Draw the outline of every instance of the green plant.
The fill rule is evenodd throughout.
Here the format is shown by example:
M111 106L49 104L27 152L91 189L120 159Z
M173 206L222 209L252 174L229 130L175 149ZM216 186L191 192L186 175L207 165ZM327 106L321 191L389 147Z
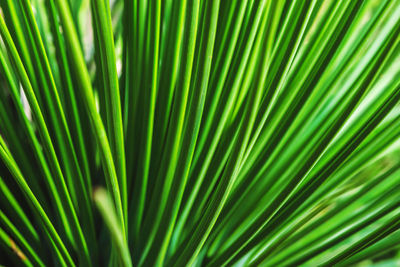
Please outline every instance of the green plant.
M392 266L400 263L400 156L399 152L400 116L400 2L395 0L288 0L284 1L264 0L154 0L150 1L116 0L0 0L0 134L0 263L33 266L260 266L323 266L380 263Z

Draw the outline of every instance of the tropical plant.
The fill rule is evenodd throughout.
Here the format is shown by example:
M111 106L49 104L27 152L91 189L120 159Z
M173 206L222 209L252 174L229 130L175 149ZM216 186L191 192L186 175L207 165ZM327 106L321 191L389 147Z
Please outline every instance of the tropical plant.
M0 249L0 263L12 266L266 266L399 265L400 257L400 45L400 0L150 0L0 0Z

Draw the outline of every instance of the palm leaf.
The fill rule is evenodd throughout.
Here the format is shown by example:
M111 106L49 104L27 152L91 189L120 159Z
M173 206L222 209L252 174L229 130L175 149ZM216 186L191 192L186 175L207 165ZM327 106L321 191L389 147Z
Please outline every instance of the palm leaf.
M393 265L399 262L400 122L400 3L392 0L321 1L315 0L255 1L251 0L215 1L193 0L138 1L122 0L101 1L35 0L0 0L0 264L35 266L99 266L304 266Z

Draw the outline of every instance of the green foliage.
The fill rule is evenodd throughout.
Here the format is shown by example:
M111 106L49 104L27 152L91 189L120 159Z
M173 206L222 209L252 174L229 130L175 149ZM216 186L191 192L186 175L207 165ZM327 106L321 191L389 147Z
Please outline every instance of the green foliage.
M338 266L358 265L393 266L400 265L400 3L395 0L282 0L154 0L150 1L128 0L0 0L0 264L38 266Z

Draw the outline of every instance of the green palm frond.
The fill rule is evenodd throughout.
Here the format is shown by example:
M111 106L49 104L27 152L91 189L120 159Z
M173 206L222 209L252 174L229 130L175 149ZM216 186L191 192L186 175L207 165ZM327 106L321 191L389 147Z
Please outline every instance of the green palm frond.
M148 0L0 0L0 263L9 266L347 266L398 266L400 262L400 3L395 0L285 0L281 1L265 0Z

